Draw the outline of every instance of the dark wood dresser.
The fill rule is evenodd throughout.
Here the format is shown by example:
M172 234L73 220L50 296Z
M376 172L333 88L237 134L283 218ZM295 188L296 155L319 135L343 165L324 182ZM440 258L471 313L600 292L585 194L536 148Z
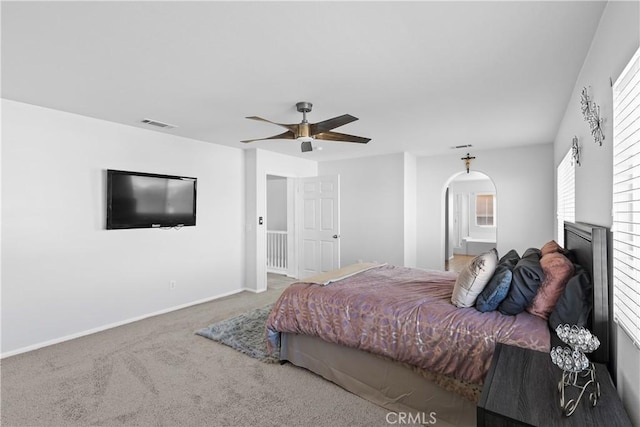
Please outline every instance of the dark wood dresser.
M594 408L589 402L588 388L574 413L570 417L565 416L559 404L560 396L558 385L563 372L551 362L550 354L507 345L497 344L490 369L487 375L477 409L477 425L490 427L511 426L632 426L604 364L596 364L596 377L600 384L601 396Z

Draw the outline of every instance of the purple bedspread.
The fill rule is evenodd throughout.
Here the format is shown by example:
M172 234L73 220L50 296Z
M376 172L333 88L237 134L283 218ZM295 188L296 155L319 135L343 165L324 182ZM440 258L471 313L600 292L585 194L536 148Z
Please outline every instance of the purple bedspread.
M550 340L547 322L526 312L513 316L502 315L498 311L482 313L473 308L456 308L450 300L457 273L441 271L429 271L384 265L325 286L306 283L296 283L287 288L275 304L267 321L267 329L272 338L279 332L313 335L327 341L355 348L384 356L473 384L482 384L489 368L494 349L497 342L548 352Z

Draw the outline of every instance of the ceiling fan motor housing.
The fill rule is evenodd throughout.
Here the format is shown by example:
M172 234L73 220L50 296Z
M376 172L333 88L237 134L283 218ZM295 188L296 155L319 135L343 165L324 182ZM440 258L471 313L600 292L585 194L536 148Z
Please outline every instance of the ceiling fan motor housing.
M305 115L312 110L312 103L308 102L297 102L296 105L297 111L303 113L303 118L302 122L298 125L296 134L295 136L298 141L310 143L313 139L310 133L310 126Z
M308 122L302 122L304 123L299 124L297 133L296 138L296 139L301 140L306 140L310 141L314 138L310 135L310 126Z

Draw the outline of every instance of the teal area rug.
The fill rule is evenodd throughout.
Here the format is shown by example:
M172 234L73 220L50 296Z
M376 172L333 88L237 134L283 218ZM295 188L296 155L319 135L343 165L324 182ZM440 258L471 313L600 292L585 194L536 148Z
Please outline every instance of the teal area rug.
M269 305L264 307L239 315L211 325L205 328L196 331L196 334L213 340L229 346L242 353L267 363L279 363L279 358L277 352L273 355L267 354L267 345L265 329L267 318L273 305Z

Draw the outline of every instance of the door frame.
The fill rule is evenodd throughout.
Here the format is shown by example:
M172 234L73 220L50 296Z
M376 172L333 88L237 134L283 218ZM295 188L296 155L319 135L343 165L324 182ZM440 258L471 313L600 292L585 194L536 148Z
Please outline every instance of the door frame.
M309 275L304 273L304 250L303 246L304 242L305 234L302 228L304 224L304 192L301 187L311 180L315 180L318 185L319 194L322 194L322 188L323 180L329 179L336 187L331 191L335 193L335 198L332 207L332 218L334 227L331 232L321 232L317 235L315 249L318 253L317 264L317 274L324 271L322 264L322 252L323 242L326 243L327 239L322 240L321 234L332 235L332 243L336 245L332 249L335 259L332 263L333 269L340 268L340 230L340 175L332 175L330 176L320 176L299 178L295 179L295 201L296 223L296 262L297 264L296 277L300 279ZM322 221L322 201L316 205L319 224L321 227Z
M297 278L297 266L298 264L296 246L296 238L298 230L296 228L295 190L297 178L268 172L265 176L265 183L269 176L282 178L286 180L286 214L287 218L286 222L287 240L287 268L285 275L292 278ZM267 225L269 223L268 216L268 207L265 212L264 224ZM267 208L269 202L268 198L269 192L265 192ZM267 233L269 227L265 227L263 232ZM268 261L265 258L264 263Z
M455 213L455 208L448 205L451 201L454 205L457 194L451 192L450 187L451 183L457 179L465 176L465 172L459 172L450 176L448 180L446 181L442 191L442 195L444 202L442 206L443 225L445 229L444 237L449 239L449 242L443 242L442 249L444 252L444 258L445 264L449 260L448 255L449 251L452 249L455 256L455 244L450 241L452 236L456 233L451 229L454 225L451 220ZM491 184L493 188L492 192L482 191L478 193L492 193L496 198L498 192L494 179L487 173L483 171L475 171L479 174L483 175ZM466 221L470 221L471 209L471 201L467 200L466 216L467 215ZM496 239L495 244L497 245L499 235L496 220L495 239ZM494 207L494 215L496 219L498 215L497 210L497 204ZM453 244L453 248L447 248L447 244ZM443 270L446 266L442 266Z

